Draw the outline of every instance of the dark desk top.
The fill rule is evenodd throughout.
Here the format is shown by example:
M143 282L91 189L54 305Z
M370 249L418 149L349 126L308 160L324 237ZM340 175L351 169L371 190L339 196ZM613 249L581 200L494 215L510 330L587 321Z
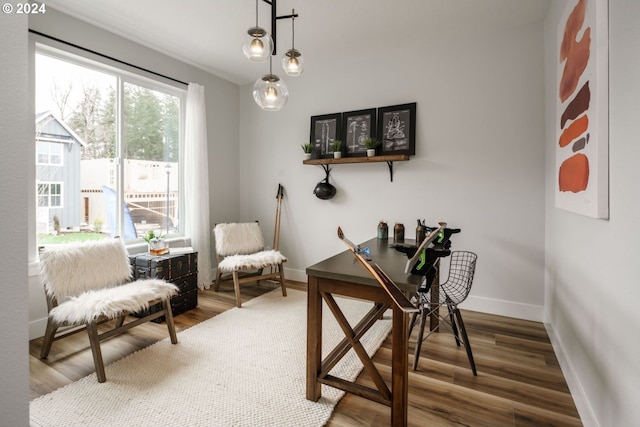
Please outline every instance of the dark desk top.
M393 239L385 240L374 238L360 244L361 248L369 247L372 259L387 273L400 289L407 291L415 291L423 277L418 275L405 274L404 270L408 259L406 255L389 246L393 244ZM380 286L378 283L360 263L350 251L346 250L307 268L306 275L376 286ZM405 244L410 245L416 243L412 240L406 239Z

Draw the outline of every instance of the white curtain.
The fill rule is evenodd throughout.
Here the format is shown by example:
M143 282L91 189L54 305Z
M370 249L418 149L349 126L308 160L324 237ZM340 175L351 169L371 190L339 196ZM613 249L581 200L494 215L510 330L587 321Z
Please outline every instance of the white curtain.
M207 290L211 284L210 224L209 199L208 152L204 87L194 83L189 83L187 95L185 136L185 193L186 233L190 235L192 248L198 252L198 288Z

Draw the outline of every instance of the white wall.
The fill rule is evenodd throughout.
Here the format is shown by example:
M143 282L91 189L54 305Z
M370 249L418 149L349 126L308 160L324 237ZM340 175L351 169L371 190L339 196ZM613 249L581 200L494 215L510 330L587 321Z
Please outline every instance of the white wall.
M26 83L28 74L27 33L27 20L25 16L3 13L0 18L0 92L2 96L0 100L0 144L3 153L0 171L0 236L2 236L0 272L2 279L2 309L0 313L0 372L2 395L0 402L0 426L28 426L28 390L29 368L28 362L27 293L26 281L27 273L27 225L23 217L27 209L27 170L25 166L30 158L25 143L33 133L34 121L28 121L28 92Z
M638 161L640 154L637 126L640 106L640 54L637 43L640 38L640 3L635 0L609 0L610 102L609 118L610 220L596 220L554 208L555 159L554 128L557 51L556 30L565 1L554 0L545 22L546 74L546 208L546 263L545 318L554 341L554 347L564 361L563 367L585 426L636 426L640 417L640 367L637 360L640 355L640 318L637 307L640 296L640 265L637 238L640 234L640 203L638 199Z
M203 85L205 89L207 111L208 149L209 165L211 230L216 222L221 222L238 216L239 208L238 164L239 160L238 142L238 86L211 74L176 60L59 12L49 7L45 15L31 15L29 23L29 28L80 46L156 72L184 82L194 82ZM46 323L46 306L44 292L39 281L37 265L32 265L29 281L29 299L30 339L43 335ZM30 234L31 253L29 260L35 261L35 234L32 230ZM214 248L212 240L211 253L213 262L215 258ZM60 44L52 44L63 49L71 49ZM28 145L34 150L34 144ZM35 215L32 222L35 225Z
M476 251L479 256L476 282L465 307L542 321L544 266L544 83L543 26L541 22L494 33L481 33L474 37L459 39L445 37L430 39L416 57L399 42L397 51L375 57L341 57L339 64L317 62L308 54L305 73L299 78L286 78L290 91L289 103L278 113L262 112L252 100L250 84L240 88L241 212L244 220L260 219L266 235L271 236L275 214L275 195L278 183L284 184L285 192L280 246L288 258L288 277L306 281L305 268L344 249L335 234L339 224L353 241L363 241L375 236L378 220L385 219L391 228L397 221L405 224L407 237L413 237L417 218L426 219L430 225L442 220L463 231L453 238L453 248ZM318 200L311 192L324 175L320 166L303 165L300 144L309 140L310 116L417 101L416 155L410 161L394 163L394 182L390 182L386 163L335 165L330 180L339 190L334 200Z

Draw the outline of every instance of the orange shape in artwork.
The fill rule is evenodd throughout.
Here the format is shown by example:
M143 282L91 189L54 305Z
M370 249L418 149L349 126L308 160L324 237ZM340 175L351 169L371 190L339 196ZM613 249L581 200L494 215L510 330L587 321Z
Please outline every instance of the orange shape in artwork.
M574 140L587 131L589 123L588 115L583 115L564 130L560 136L558 143L560 147L564 147L569 144Z
M572 45L565 64L559 87L559 98L564 103L576 89L580 78L587 66L589 60L591 39L590 34L591 29L587 27L581 40Z
M565 25L564 34L560 49L560 61L566 60L572 49L578 34L583 25L585 17L587 4L586 0L579 0L567 19Z
M575 193L586 190L589 179L589 162L587 156L581 153L578 153L564 161L559 168L559 173L558 182L560 191L569 191Z

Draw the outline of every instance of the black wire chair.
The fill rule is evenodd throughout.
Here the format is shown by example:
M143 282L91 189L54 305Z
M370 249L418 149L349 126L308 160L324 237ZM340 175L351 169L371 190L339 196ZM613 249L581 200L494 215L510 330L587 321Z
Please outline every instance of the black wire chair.
M422 287L418 290L415 300L420 309L420 326L414 356L413 371L417 369L422 343L433 333L437 331L437 327L430 330L428 334L424 336L425 327L432 314L436 314L440 320L439 325L448 327L452 330L457 346L464 345L473 374L477 376L476 368L466 330L458 305L466 299L471 289L475 272L477 257L475 253L467 251L452 251L450 259L450 266L447 280L439 286L438 300L432 303L431 290L429 286ZM448 311L448 317L443 317L440 313L440 308L446 304ZM418 316L414 316L411 321L409 334L410 336Z

